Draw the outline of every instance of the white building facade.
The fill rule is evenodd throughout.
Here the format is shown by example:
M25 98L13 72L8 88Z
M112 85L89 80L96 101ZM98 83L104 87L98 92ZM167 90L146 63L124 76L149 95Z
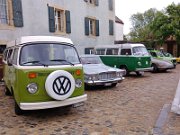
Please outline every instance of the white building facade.
M115 19L115 41L123 41L124 38L122 37L124 36L123 31L124 24L122 20L117 17Z
M115 38L114 26L115 24L115 0L0 0L0 43L1 47L0 54L9 40L10 41L22 36L30 36L41 35L58 36L67 37L71 39L77 47L80 54L88 53L97 45L114 44Z

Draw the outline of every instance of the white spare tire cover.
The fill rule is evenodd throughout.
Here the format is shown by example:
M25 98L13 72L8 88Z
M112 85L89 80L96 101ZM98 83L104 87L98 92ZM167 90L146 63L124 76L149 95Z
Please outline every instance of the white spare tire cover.
M69 72L61 70L59 70L52 72L47 78L45 83L45 87L46 91L50 97L52 97L54 99L59 100L63 100L71 96L74 91L75 87L75 81L73 77Z

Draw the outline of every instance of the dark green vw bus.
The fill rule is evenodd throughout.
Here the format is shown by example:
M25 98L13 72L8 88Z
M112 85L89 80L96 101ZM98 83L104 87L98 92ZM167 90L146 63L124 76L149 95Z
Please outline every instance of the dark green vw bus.
M101 46L97 46L95 49L96 55L100 55L100 57L104 63L104 64L108 65L112 67L115 67L126 70L126 75L130 73L131 72L137 72L135 73L139 76L143 75L144 71L148 71L152 70L151 65L151 59L149 54L146 48L143 44L128 44L129 43L125 44L107 45Z

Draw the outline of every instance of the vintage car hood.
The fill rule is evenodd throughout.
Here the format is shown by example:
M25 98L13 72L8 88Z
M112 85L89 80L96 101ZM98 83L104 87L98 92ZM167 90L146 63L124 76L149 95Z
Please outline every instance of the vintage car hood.
M85 74L96 74L104 72L118 71L122 71L119 69L110 67L103 64L86 64L84 65L83 66L83 67Z

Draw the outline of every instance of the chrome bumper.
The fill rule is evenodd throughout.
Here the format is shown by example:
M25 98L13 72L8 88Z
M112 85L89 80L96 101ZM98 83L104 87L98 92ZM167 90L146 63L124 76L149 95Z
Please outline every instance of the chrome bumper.
M152 71L154 69L151 67L147 68L138 68L134 71Z
M87 81L85 79L85 84L93 86L94 85L104 85L108 84L119 83L125 79L123 76L122 78L120 78L109 80L99 80L95 81L91 80Z
M23 110L32 110L45 109L59 107L70 105L71 105L82 102L87 100L87 94L84 94L84 95L76 97L65 99L67 100L59 101L54 101L44 102L28 103L20 103L20 108Z

